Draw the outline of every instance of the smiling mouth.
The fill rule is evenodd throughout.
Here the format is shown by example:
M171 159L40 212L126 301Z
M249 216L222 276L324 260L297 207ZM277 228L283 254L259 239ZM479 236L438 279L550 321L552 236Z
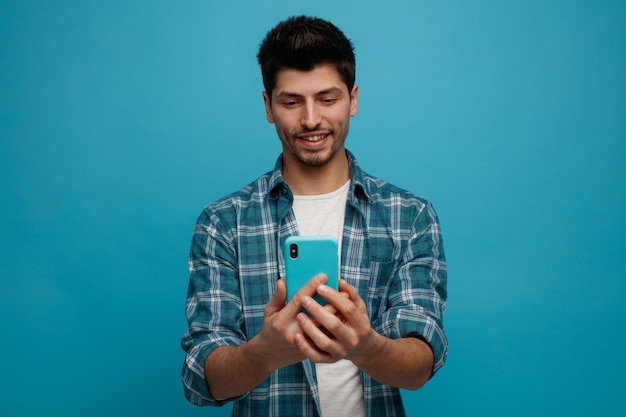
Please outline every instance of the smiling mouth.
M301 139L305 141L314 143L319 141L325 138L329 135L329 133L326 133L322 134L314 135L302 136L298 136L299 139Z

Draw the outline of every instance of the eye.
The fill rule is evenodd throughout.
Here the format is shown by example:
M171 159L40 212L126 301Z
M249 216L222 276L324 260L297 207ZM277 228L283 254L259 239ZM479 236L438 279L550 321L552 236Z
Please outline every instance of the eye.
M283 101L282 104L284 107L291 108L295 107L298 105L298 101L294 100L289 100L287 101Z
M325 105L331 105L337 102L338 100L337 98L327 97L320 99L320 102Z

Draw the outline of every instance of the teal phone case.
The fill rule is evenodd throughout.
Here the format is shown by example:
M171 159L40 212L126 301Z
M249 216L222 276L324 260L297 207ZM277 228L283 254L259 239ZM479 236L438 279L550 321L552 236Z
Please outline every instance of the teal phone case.
M336 238L332 236L294 236L286 239L284 246L285 265L287 294L287 302L309 281L314 277L320 273L325 273L328 277L327 285L338 290L339 269L338 252L338 243ZM322 305L326 304L326 300L316 293L314 299ZM297 256L294 257L293 249L292 245L297 245Z

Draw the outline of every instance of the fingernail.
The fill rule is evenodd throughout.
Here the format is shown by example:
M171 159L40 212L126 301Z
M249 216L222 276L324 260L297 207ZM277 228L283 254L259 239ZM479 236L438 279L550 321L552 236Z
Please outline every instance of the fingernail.
M328 286L324 285L320 285L318 288L318 293L322 294L326 294L328 291Z
M312 301L312 299L311 298L307 296L303 296L301 299L301 305L304 307L308 306Z

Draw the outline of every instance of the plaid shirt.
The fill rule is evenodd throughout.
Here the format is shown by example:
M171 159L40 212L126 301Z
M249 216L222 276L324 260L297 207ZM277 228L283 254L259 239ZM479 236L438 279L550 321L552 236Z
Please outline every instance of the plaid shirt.
M203 372L205 359L213 349L225 345L240 345L259 333L263 324L264 306L275 292L277 279L285 276L282 249L286 237L299 234L292 208L293 195L281 175L282 158L278 158L275 169L239 191L206 207L200 216L194 230L189 261L190 279L186 309L189 328L180 342L186 354L182 377L187 400L196 405L224 405L211 396ZM387 338L421 337L432 347L435 359L434 372L443 365L447 354L447 343L442 323L446 300L446 264L437 216L429 202L362 172L351 152L347 152L350 163L351 182L346 210L341 259L341 277L356 288L366 304L372 327ZM319 400L314 363L307 360L277 370L258 386L239 398L233 399L233 416L320 416ZM399 389L381 384L362 372L364 397L368 416L405 416Z

